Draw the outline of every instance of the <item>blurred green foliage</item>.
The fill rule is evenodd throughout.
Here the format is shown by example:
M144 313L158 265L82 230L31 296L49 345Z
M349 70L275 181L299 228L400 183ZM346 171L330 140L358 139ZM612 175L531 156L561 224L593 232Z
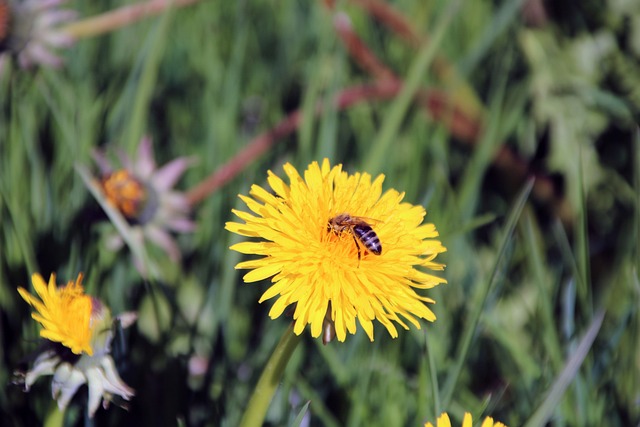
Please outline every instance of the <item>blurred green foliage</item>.
M361 333L325 347L306 332L268 413L268 425L298 425L303 410L313 426L420 426L446 409L458 423L464 411L492 416L512 426L523 425L541 406L600 308L607 312L600 333L560 400L553 402L550 425L636 425L640 420L640 349L639 345L640 137L635 124L640 110L640 6L634 1L572 3L568 6L548 5L541 20L522 7L536 1L464 2L431 48L453 65L485 106L483 132L474 143L465 143L415 102L398 108L398 99L360 103L342 111L328 107L315 116L315 104L347 87L373 81L349 54L333 28L333 13L319 1L273 1L201 2L102 36L81 41L64 53L65 68L24 71L11 64L0 77L0 358L0 417L5 426L38 425L51 414L50 381L43 379L27 394L11 384L11 374L37 346L38 328L15 288L27 285L31 274L56 272L63 283L84 271L88 292L102 299L114 312L139 311L139 322L117 338L113 351L120 374L138 393L126 411L115 407L97 412L95 425L236 425L264 364L287 326L287 318L268 319L269 302L257 304L266 284L244 285L234 266L242 257L227 248L240 239L224 231L224 223L252 183L264 184L268 168L279 174L285 160L303 170L309 162L327 157L351 171L361 170L385 138L378 138L382 129L393 129L392 140L374 167L386 175L385 187L406 191L406 201L425 206L448 251L443 258L448 284L429 291L439 320L391 339L378 324L373 344ZM105 249L105 235L113 229L75 170L74 163L93 167L91 151L109 144L133 155L143 134L153 136L158 165L182 155L199 159L177 186L188 190L232 158L255 137L298 108L305 117L295 134L284 138L223 187L194 207L197 232L177 238L184 255L180 266L167 265L162 253L152 253L165 267L163 280L145 282L133 265L127 248L115 253ZM419 53L354 2L344 0L335 7L350 16L356 33L398 77L407 78ZM447 12L445 1L402 0L390 3L424 36L432 34ZM505 147L516 155L513 161L550 188L550 193L533 191L521 211L516 198L526 181L496 159ZM81 389L66 415L66 425L89 425L84 418L86 392ZM118 1L72 3L83 17L125 4ZM441 87L433 72L424 72L420 87ZM204 371L189 369L204 363Z

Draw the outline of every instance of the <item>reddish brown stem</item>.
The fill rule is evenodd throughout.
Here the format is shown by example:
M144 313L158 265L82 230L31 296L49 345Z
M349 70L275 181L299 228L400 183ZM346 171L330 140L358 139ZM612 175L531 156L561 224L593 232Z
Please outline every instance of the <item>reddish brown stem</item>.
M434 118L443 122L455 136L468 142L474 142L475 138L479 135L480 127L478 120L470 119L465 113L450 102L446 93L442 91L432 91L427 96L425 91L417 97L420 103L425 106ZM401 85L402 83L391 69L384 65L353 30L348 17L343 14L338 14L334 21L335 27L353 59L366 71L378 80L386 80L395 85Z
M473 144L481 134L482 124L481 120L470 117L452 101L446 91L433 89L428 91L420 91L417 95L417 100L422 106L426 108L432 118L443 123L452 135L464 142Z
M415 47L419 46L422 41L418 34L411 25L400 12L387 3L379 0L352 0L352 2L360 6L368 12L372 16L385 25L403 39Z
M334 25L341 39L348 50L352 58L366 71L378 80L396 79L395 73L381 61L377 57L357 35L353 30L349 17L342 13L338 13L334 19Z
M200 201L234 178L237 174L243 170L254 160L260 156L279 140L296 129L299 124L301 117L300 111L296 110L285 118L271 130L254 138L251 142L234 157L220 168L215 171L206 179L187 192L187 199L192 205Z
M302 110L294 110L272 129L256 137L234 157L220 168L214 172L207 178L187 192L187 199L192 204L199 202L235 177L253 161L263 154L277 142L294 131L300 124L302 117ZM357 86L343 90L334 99L334 107L340 110L347 108L357 103L377 99L386 99L394 97L400 91L400 86L396 81L371 85ZM324 109L322 103L318 103L315 110L315 114L321 114Z

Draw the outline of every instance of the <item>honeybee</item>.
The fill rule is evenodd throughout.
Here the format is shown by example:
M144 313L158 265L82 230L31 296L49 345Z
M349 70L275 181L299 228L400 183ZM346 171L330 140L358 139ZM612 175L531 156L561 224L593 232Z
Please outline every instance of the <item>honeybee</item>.
M375 255L381 255L382 251L382 246L379 238L371 226L367 223L363 217L352 216L347 213L342 213L330 219L328 223L328 230L331 230L338 234L349 231L353 237L358 250L358 261L361 257L361 245L368 251Z

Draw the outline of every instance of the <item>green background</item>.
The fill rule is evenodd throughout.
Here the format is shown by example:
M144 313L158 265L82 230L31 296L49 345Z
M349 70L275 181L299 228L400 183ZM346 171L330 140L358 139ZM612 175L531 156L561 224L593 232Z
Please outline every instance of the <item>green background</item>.
M10 63L0 78L0 385L0 418L7 427L54 423L49 378L41 378L28 394L11 384L12 374L36 348L39 328L15 288L29 285L31 273L57 273L60 284L84 272L87 292L102 299L114 312L139 311L140 321L117 338L113 353L120 374L137 392L127 411L114 406L85 420L86 388L79 391L62 421L65 425L237 425L261 370L290 320L267 318L271 302L256 303L268 284L244 284L234 265L245 258L227 248L242 239L223 230L251 184L264 185L268 168L283 177L281 165L289 161L302 171L309 162L327 157L351 172L385 173L385 187L407 192L405 201L425 206L448 251L440 257L448 283L429 291L438 320L392 339L378 323L373 344L363 332L326 346L307 332L292 358L267 415L267 425L298 425L300 412L315 426L420 426L447 410L457 426L466 410L478 421L487 414L510 425L630 426L640 421L639 274L640 139L636 125L640 104L640 7L634 2L584 2L549 6L542 20L531 13L535 1L397 1L387 3L412 26L418 42L409 42L373 14L364 1L338 1L333 10L321 1L206 1L142 21L104 35L81 40L63 53L64 68L23 70ZM278 139L233 178L193 207L197 231L177 237L184 257L179 265L168 264L162 253L148 246L150 254L162 267L161 279L145 282L133 265L128 248L114 253L105 248L106 235L114 229L74 168L76 163L96 170L90 153L98 147L117 147L133 155L143 134L152 136L158 165L183 155L198 158L176 187L189 190L297 109L303 115L296 131ZM333 24L337 12L347 15L358 38L405 85L394 95L337 108L330 101L347 89L375 83L377 78L344 46ZM68 2L83 18L110 10L124 2ZM195 354L209 361L205 376L189 375L188 363ZM457 101L437 115L434 92ZM589 329L598 335L592 345L582 340ZM463 118L481 126L469 135ZM455 73L442 73L442 63ZM598 312L605 312L600 330Z

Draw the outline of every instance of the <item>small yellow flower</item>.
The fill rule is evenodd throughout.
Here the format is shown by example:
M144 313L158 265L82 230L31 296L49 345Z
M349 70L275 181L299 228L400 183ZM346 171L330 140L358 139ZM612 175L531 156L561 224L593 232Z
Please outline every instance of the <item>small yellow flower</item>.
M309 324L313 338L325 334L329 324L340 341L344 341L347 333L356 333L356 318L373 342L373 320L380 321L394 338L399 335L393 321L408 329L407 321L420 328L419 318L434 322L435 316L425 303L435 303L432 299L418 294L415 289L428 289L446 281L424 270L442 270L445 266L435 261L436 256L446 250L440 241L433 240L438 234L434 225L421 223L426 213L422 207L402 202L404 194L392 189L382 193L383 174L372 181L368 173L347 174L340 165L332 167L326 158L321 165L314 161L304 173L304 179L290 163L283 167L289 179L289 185L269 171L268 181L273 193L255 185L251 187L250 197L240 196L254 214L233 210L244 223L228 222L225 228L231 232L262 240L235 244L231 249L246 254L255 254L263 257L239 263L235 268L252 270L243 277L245 282L255 282L271 277L272 285L261 297L260 302L279 296L270 311L270 318L278 318L290 304L295 304L294 332L299 335Z
M80 284L81 274L75 283L71 282L65 287L57 288L55 284L55 276L52 274L48 288L39 275L35 274L33 278L34 286L42 301L32 296L23 289L19 288L21 296L41 313L32 316L47 328L41 335L49 341L45 341L31 367L27 370L18 369L14 373L12 382L23 387L26 393L41 376L52 376L51 388L53 397L62 411L68 406L76 392L86 383L88 392L87 407L89 417L93 417L100 404L106 408L116 395L125 400L130 400L136 393L120 378L111 354L110 344L114 337L113 326L115 321L123 328L130 326L137 318L136 313L123 313L114 320L109 309L98 300L84 295ZM90 320L74 314L80 311L77 306L85 307L86 303L85 299L89 299ZM78 335L89 333L90 344L85 337L79 340Z
M450 419L447 413L442 413L440 417L437 420L436 427L451 427ZM494 422L493 418L487 416L483 422L482 421L481 427L506 427L506 425L500 422ZM467 412L464 416L463 420L462 427L472 427L472 418L471 414ZM434 427L432 423L428 422L423 427Z
M71 349L74 354L80 354L84 352L90 355L94 354L91 344L93 333L93 329L91 320L93 301L91 297L84 294L84 290L82 286L82 274L79 274L76 282L70 281L66 286L58 287L55 280L55 274L51 274L48 287L40 274L33 274L32 281L34 288L40 300L29 293L26 289L19 287L18 291L24 300L35 308L36 312L32 313L32 318L41 324L43 328L40 333L41 337L54 342L58 342Z

